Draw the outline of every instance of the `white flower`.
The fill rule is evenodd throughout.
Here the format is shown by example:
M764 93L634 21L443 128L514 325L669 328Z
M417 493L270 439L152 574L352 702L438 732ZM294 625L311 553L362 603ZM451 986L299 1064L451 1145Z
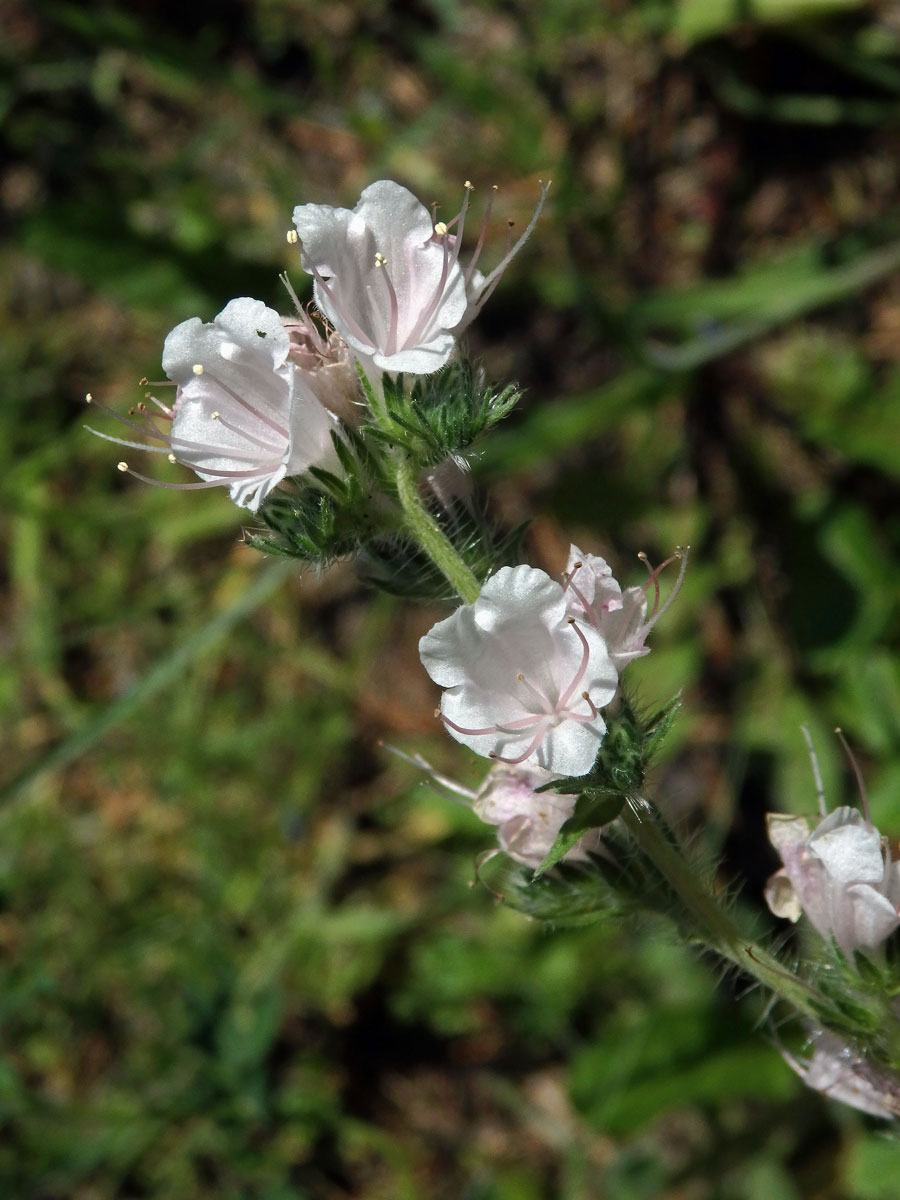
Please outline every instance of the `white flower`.
M632 660L650 653L645 641L654 626L672 604L683 582L688 560L688 548L681 548L669 559L650 571L650 578L645 585L622 590L604 559L590 554L583 554L576 546L571 545L563 586L568 594L569 610L572 615L594 626L606 640L610 655L619 672ZM663 569L676 559L680 560L679 574L666 602L660 606L659 575ZM648 593L652 587L654 595L653 603L648 612Z
M152 445L97 434L121 445L161 453L193 470L203 483L159 485L182 489L227 486L234 503L254 511L283 477L299 474L314 465L333 466L335 456L331 435L336 423L317 398L302 372L289 360L290 339L278 314L258 300L241 298L232 300L211 324L194 318L180 324L166 337L162 366L177 388L175 403L170 407L150 396L158 411L150 415L143 404L139 408L147 423L124 422L156 444ZM150 483L158 482L131 470L126 462L118 467ZM156 421L168 421L171 431L162 433Z
M848 957L855 949L874 950L900 925L900 863L892 863L888 849L877 829L854 808L840 807L820 821L812 832L805 818L776 814L768 814L769 838L785 866L769 879L764 895L774 915L797 921L803 912L823 938L832 938Z
M456 337L472 320L496 284L505 267L530 234L542 208L547 189L527 230L494 271L485 278L474 267L483 242L483 233L465 273L458 262L468 201L451 224L433 224L431 213L407 189L392 181L380 180L366 188L353 211L325 205L297 205L292 216L301 245L301 267L314 277L314 301L353 350L377 369L394 373L428 374L440 369L452 354Z
M877 1070L864 1058L833 1034L824 1030L817 1030L810 1036L815 1049L811 1057L799 1060L782 1049L784 1059L809 1087L831 1098L871 1115L894 1120L900 1113L900 1087L898 1081Z
M459 607L451 616L436 624L420 641L420 656L431 678L444 689L440 714L452 736L478 753L512 765L527 763L564 775L582 776L592 767L606 728L598 710L614 697L618 677L600 632L570 616L563 587L537 568L520 566L502 568L486 582L476 602Z

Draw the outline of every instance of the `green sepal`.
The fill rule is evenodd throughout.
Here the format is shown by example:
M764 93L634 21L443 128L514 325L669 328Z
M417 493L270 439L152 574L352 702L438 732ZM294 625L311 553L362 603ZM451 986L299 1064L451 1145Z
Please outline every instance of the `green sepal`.
M623 691L618 700L618 711L608 719L607 730L591 771L582 777L567 776L538 788L565 794L587 795L597 799L614 796L624 797L641 792L650 759L672 727L681 705L680 693L649 718L640 713L636 706Z
M382 377L383 409L377 402L373 405L374 421L368 428L375 437L391 446L402 445L423 469L464 454L476 440L511 412L522 395L513 384L498 392L485 383L482 370L466 359L460 359L432 375L417 377L410 391L406 391L403 376L392 377L386 374Z
M603 793L589 789L578 796L574 813L562 826L548 854L534 873L533 880L538 881L545 872L556 866L587 832L608 824L618 816L626 797L616 793ZM548 790L545 786L536 791Z

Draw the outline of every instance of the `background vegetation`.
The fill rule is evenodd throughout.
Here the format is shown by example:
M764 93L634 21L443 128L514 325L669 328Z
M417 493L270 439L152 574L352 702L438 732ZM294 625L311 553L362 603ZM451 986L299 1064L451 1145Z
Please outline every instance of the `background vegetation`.
M454 214L464 180L501 187L497 212L522 224L548 176L553 200L537 234L470 335L492 378L524 384L528 399L474 465L509 524L538 513L527 546L531 561L559 572L570 537L640 579L639 549L658 559L688 541L695 553L684 594L633 674L649 703L686 688L686 711L657 774L657 793L687 831L724 856L723 886L746 880L741 903L760 914L762 881L775 865L764 840L764 810L810 811L815 797L798 724L811 725L833 804L854 794L830 730L840 723L861 757L878 825L900 835L900 7L852 0L402 0L231 0L203 3L2 0L0 313L3 636L10 670L0 679L4 783L0 844L0 1195L38 1200L339 1200L656 1200L885 1200L896 1195L900 1151L878 1125L806 1091L755 1027L761 1006L655 929L602 925L545 932L470 884L491 831L431 792L379 740L420 752L468 783L481 767L434 727L434 695L417 661L416 639L438 615L367 594L346 564L317 579L265 561L241 544L241 516L221 490L184 496L121 478L111 448L83 432L86 390L123 411L157 373L162 338L175 323L248 293L284 307L277 272L305 282L283 237L296 202L352 203L373 178L394 177ZM487 254L503 253L499 222Z

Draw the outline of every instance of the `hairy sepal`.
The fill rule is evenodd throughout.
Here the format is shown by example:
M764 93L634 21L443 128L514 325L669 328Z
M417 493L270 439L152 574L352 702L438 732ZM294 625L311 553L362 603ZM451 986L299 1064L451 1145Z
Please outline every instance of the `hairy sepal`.
M486 432L510 413L522 395L513 384L498 392L485 384L481 370L463 358L433 375L418 377L410 390L406 388L403 376L383 375L382 386L387 422L369 426L369 433L380 441L404 446L423 470L435 466L449 458L460 458Z
M535 879L533 871L502 853L495 853L484 859L477 868L478 879L502 902L535 919L558 925L573 925L588 924L621 911L621 904L616 891L607 881L601 860L593 860L592 864L561 864L553 874Z

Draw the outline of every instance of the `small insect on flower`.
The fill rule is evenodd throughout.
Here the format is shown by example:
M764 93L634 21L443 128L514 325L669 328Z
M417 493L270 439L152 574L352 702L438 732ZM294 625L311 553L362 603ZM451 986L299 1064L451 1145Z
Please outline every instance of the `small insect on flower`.
M619 679L601 633L570 615L563 587L540 570L527 566L503 567L485 583L478 598L435 625L419 642L421 660L432 679L444 689L439 713L452 737L481 754L513 767L525 763L564 775L585 775L593 765L607 726L598 711L613 699Z
M118 418L145 440L127 440L91 429L97 436L126 447L159 454L192 469L202 480L198 483L164 483L134 471L126 462L119 463L119 469L157 486L188 490L226 485L235 504L254 511L283 478L300 474L311 466L334 466L336 459L331 435L336 421L320 402L301 369L290 360L291 340L278 314L250 297L232 300L213 322L205 324L196 317L180 324L166 337L162 365L177 393L171 407L149 393L134 415L141 419Z

